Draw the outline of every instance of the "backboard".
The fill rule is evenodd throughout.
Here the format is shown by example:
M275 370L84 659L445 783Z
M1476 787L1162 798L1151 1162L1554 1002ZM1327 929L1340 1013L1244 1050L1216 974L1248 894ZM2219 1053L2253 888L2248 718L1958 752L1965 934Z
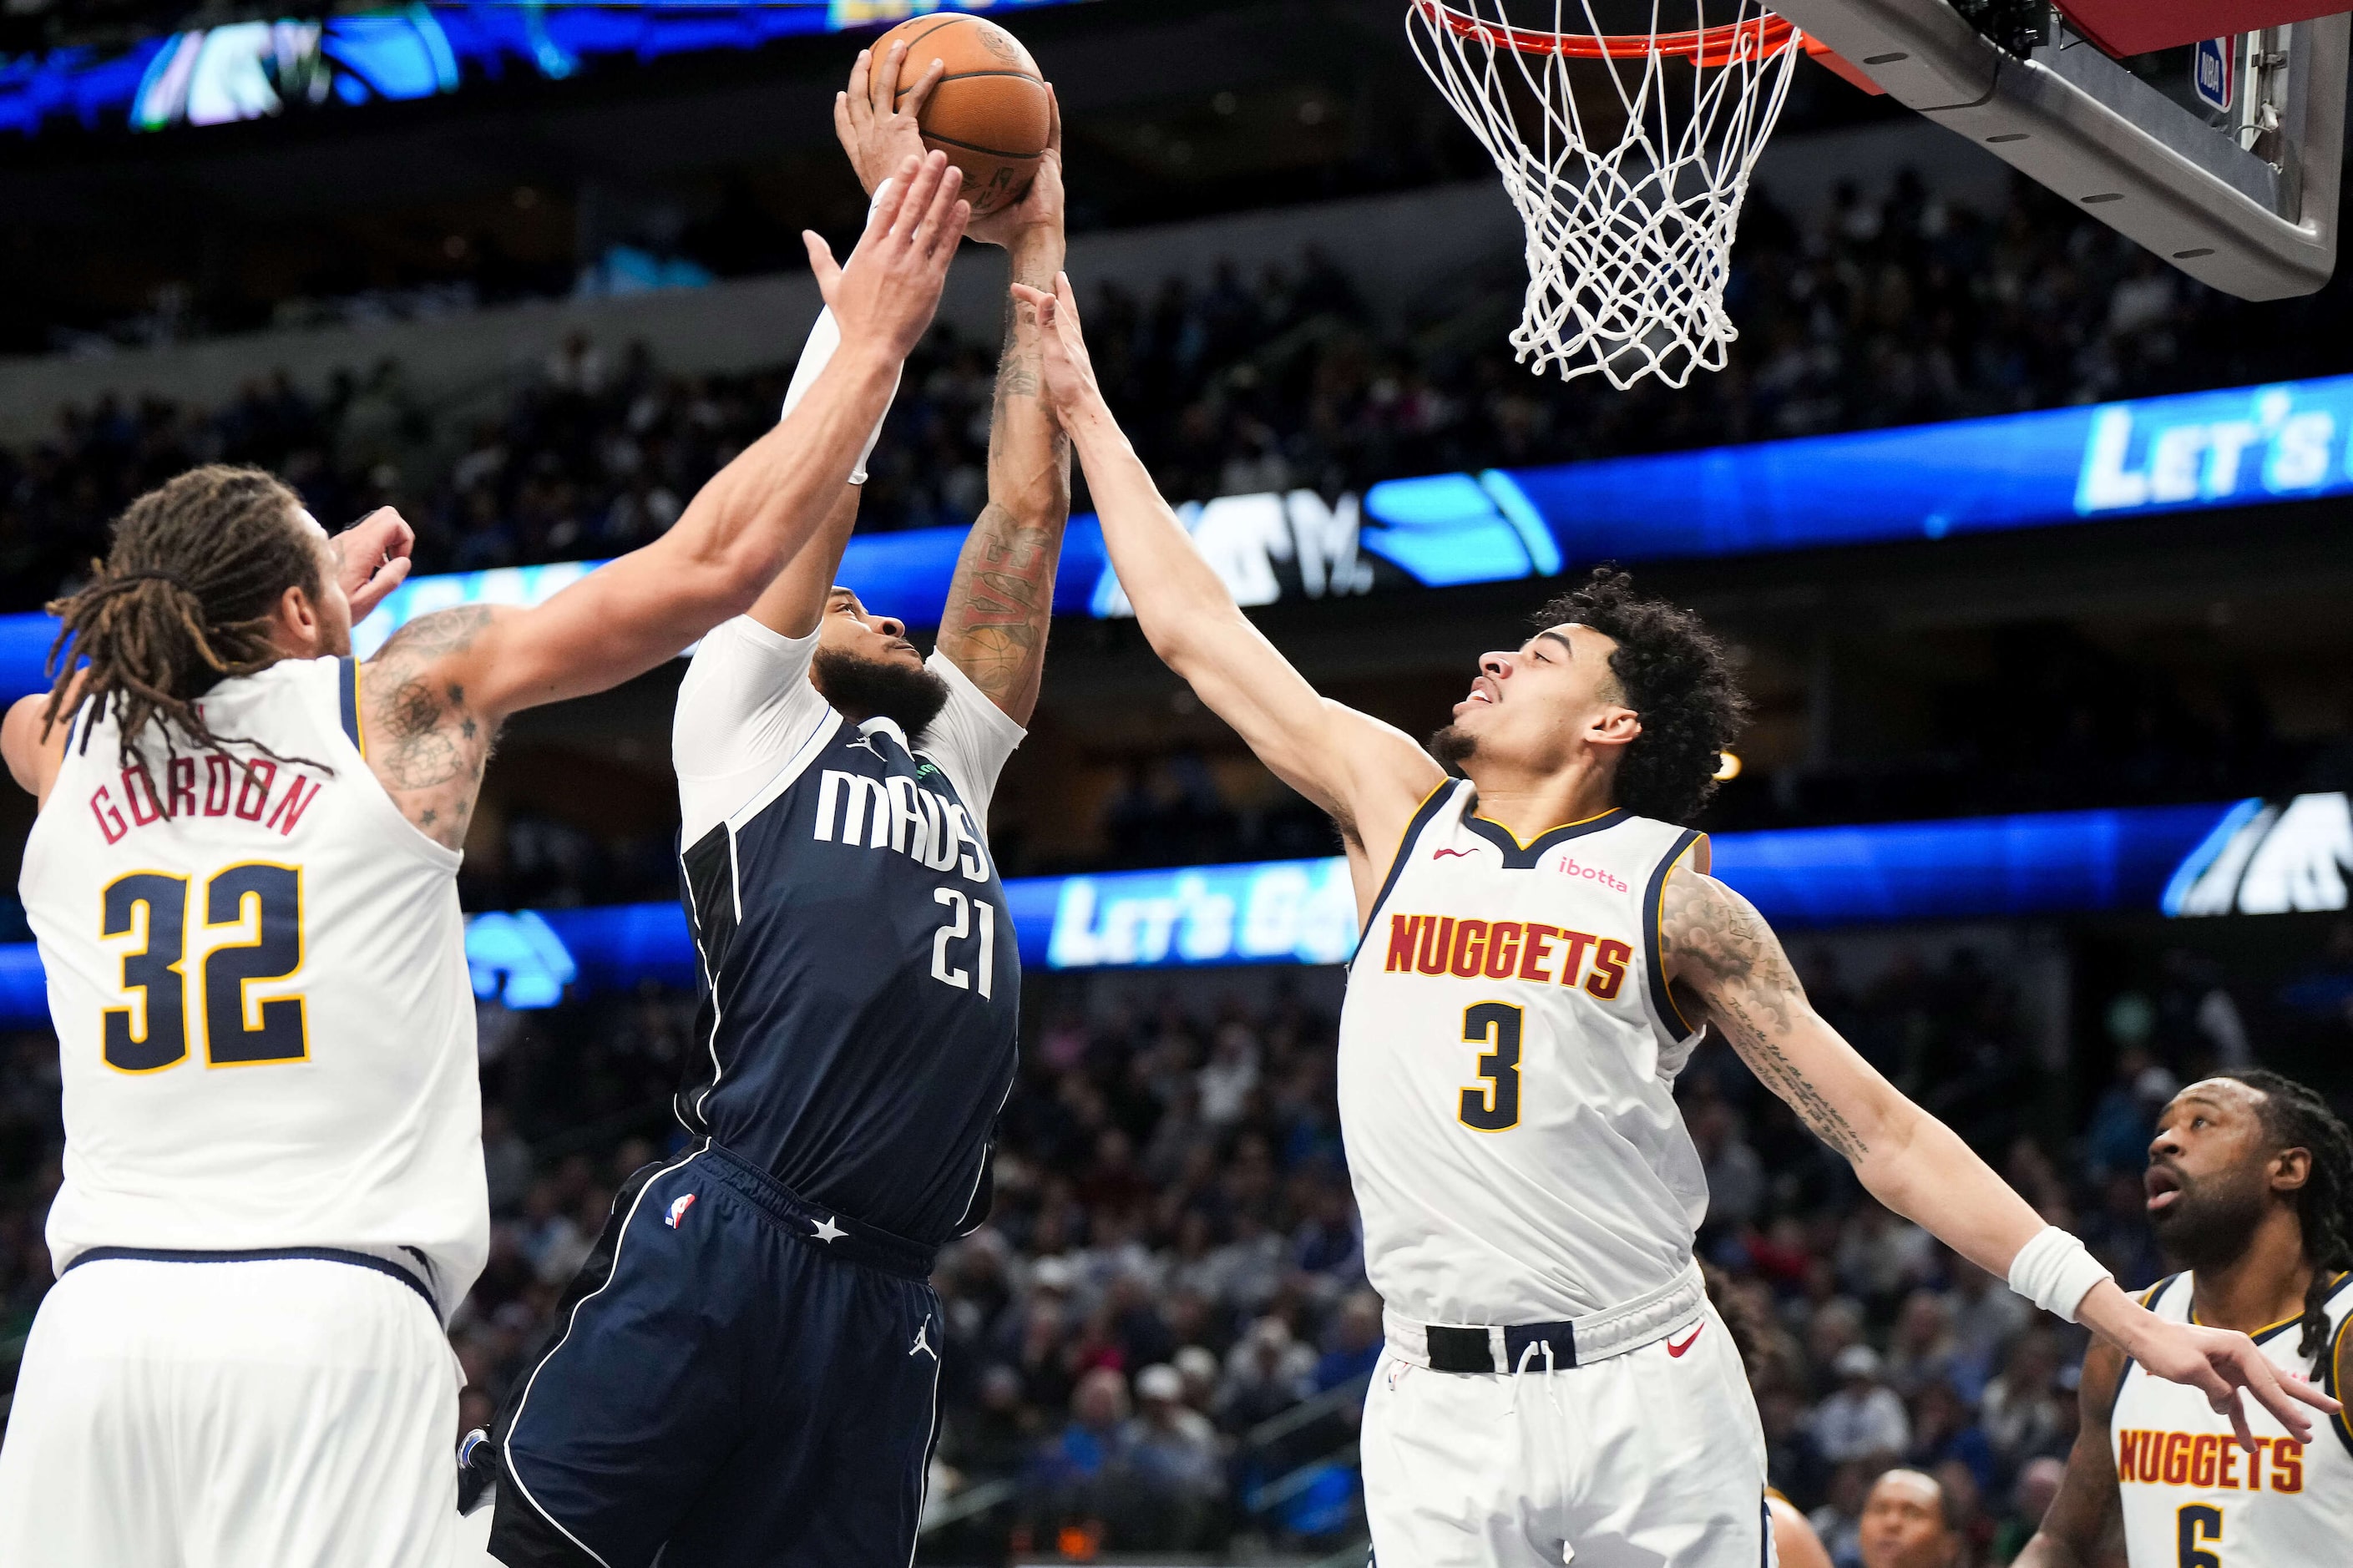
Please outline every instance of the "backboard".
M2325 285L2335 268L2351 16L2337 15L2256 29L2238 37L2229 110L2198 110L2173 99L2089 42L2053 7L2045 25L2012 33L2013 48L1994 43L1945 0L1773 0L1774 10L1865 73L1896 100L1979 145L2205 284L2252 301L2309 294Z

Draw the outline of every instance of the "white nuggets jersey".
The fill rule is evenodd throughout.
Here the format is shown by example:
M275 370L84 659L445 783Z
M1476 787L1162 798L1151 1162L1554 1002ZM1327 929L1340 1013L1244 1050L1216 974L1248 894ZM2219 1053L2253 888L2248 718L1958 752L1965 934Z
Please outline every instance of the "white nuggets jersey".
M2353 1415L2310 1412L2316 1431L2309 1444L2298 1444L2258 1403L2244 1400L2247 1420L2258 1445L2252 1453L2239 1446L2228 1417L2214 1414L2198 1390L2155 1377L2135 1362L2127 1362L2113 1408L2111 1433L2131 1568L2315 1568L2353 1561ZM2275 1366L2305 1375L2342 1399L2353 1376L2353 1275L2343 1275L2328 1299L2329 1339L2319 1367L2300 1353L2301 1318L2263 1330L2253 1337ZM2159 1317L2176 1322L2190 1321L2193 1279L2187 1271L2162 1281L2142 1299Z
M224 1251L312 1246L371 1252L422 1276L446 1316L464 1296L486 1259L488 1226L473 1010L455 877L461 856L428 839L404 817L363 759L355 660L288 660L216 687L201 705L215 734L262 742L284 762L237 745L231 756L166 747L153 725L142 738L142 766L123 768L111 720L70 736L64 765L27 840L19 889L37 941L61 1055L66 1146L61 1185L47 1236L58 1271L93 1247Z
M1427 1323L1506 1324L1573 1320L1624 1306L1673 1286L1693 1268L1692 1239L1705 1211L1705 1178L1671 1090L1698 1037L1668 998L1659 954L1657 910L1667 873L1700 840L1697 833L1617 811L1547 832L1527 846L1477 814L1472 786L1451 780L1426 801L1409 827L1353 962L1338 1039L1338 1091L1346 1152L1363 1221L1368 1279L1393 1311Z

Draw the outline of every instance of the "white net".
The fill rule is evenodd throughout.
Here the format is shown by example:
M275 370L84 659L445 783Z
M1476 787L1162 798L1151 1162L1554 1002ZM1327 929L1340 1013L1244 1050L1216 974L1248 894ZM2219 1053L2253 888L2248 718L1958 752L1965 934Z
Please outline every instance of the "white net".
M1522 321L1509 338L1519 360L1539 374L1556 366L1565 380L1598 371L1621 390L1647 374L1681 387L1695 371L1721 369L1736 331L1724 308L1728 256L1753 166L1784 104L1802 37L1755 0L1685 0L1662 34L1662 0L1650 0L1618 35L1607 34L1594 0L1520 0L1516 24L1502 0L1409 0L1408 36L1428 72L1491 154L1525 223L1528 282Z

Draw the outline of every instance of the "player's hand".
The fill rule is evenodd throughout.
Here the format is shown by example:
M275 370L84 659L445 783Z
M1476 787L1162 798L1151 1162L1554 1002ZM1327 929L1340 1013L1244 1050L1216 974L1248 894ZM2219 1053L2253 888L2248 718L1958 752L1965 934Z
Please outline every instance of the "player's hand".
M360 622L408 575L415 540L414 531L394 508L383 506L331 540L338 564L340 584L349 600L353 623Z
M1018 304L1037 310L1042 331L1042 365L1048 399L1067 429L1071 414L1101 402L1101 393L1082 329L1074 292L1066 272L1058 273L1052 295L1017 281L1010 289Z
M2228 1414L2241 1445L2252 1451L2255 1445L2243 1407L2242 1392L2252 1394L2299 1442L2310 1441L2312 1422L2304 1406L2333 1414L2341 1409L2339 1403L2296 1373L2277 1369L2245 1333L2161 1320L2150 1314L2139 1343L2129 1350L2151 1373L2200 1390L2217 1414Z
M944 72L944 61L934 58L900 101L897 94L908 45L899 39L879 58L870 50L861 50L853 63L846 90L837 94L833 113L837 133L865 191L871 195L908 157L922 158L925 153L919 128L919 114Z
M921 159L907 157L891 177L848 264L837 265L827 243L812 231L802 235L823 297L839 323L844 343L878 347L902 360L918 343L935 312L946 273L970 217L970 205L958 197L963 176L936 151Z
M1048 89L1051 123L1048 145L1039 160L1030 185L1019 202L973 220L968 233L974 240L1012 249L1024 232L1047 231L1059 239L1064 231L1064 188L1062 181L1062 130L1058 100L1050 83Z

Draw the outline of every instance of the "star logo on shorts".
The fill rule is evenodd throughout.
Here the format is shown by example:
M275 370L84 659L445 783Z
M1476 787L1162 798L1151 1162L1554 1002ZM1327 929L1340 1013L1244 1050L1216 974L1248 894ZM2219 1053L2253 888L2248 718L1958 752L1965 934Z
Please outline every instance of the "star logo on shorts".
M813 1233L814 1238L828 1243L844 1236L848 1233L836 1225L833 1217L829 1215L815 1223Z

